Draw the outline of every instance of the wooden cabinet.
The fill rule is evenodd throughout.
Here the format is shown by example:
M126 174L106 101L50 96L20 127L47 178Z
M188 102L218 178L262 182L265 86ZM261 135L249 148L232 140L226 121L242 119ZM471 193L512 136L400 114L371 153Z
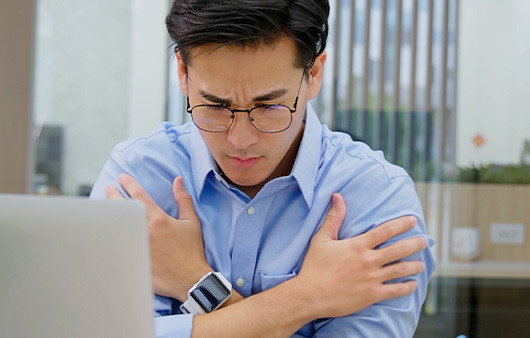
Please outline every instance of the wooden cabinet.
M437 241L436 249L439 262L437 274L451 276L498 278L530 278L530 185L477 184L459 183L415 183L424 210L428 231ZM480 254L477 260L472 262L462 262L451 254L451 233L453 229L459 227L473 227L479 229L480 237ZM492 223L500 223L523 224L524 230L523 244L493 244L490 240L490 229Z

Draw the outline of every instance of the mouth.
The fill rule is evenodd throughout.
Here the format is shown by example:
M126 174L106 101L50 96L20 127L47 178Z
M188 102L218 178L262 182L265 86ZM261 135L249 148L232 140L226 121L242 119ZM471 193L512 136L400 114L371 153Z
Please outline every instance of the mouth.
M237 167L242 168L249 168L253 166L258 162L260 158L258 157L241 158L237 157L230 157L233 162Z

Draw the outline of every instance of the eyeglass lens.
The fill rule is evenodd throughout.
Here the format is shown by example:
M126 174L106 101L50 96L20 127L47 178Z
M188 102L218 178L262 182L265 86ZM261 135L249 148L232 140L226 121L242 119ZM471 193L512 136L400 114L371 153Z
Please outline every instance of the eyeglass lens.
M287 129L290 125L292 118L290 108L280 105L271 106L257 107L252 109L249 115L250 122L259 130L265 132L278 132ZM195 124L202 130L214 132L221 132L227 130L233 122L234 117L232 111L227 108L219 106L211 106L205 105L203 106L195 106L192 110L192 117Z

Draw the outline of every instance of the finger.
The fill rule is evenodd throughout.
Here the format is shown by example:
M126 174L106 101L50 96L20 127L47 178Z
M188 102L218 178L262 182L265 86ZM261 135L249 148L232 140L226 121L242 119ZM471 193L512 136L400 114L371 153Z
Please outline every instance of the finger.
M111 185L108 185L105 189L105 193L106 197L110 200L116 200L123 199L123 197L122 195L117 188Z
M414 237L402 240L383 248L375 251L382 265L387 264L408 256L412 254L420 251L425 248L427 243L425 238L420 236Z
M324 236L331 239L336 240L338 232L341 226L345 216L346 212L346 207L344 201L342 197L339 193L334 193L332 196L331 206L324 220L322 225L317 234Z
M383 276L383 280L386 281L392 280L397 278L409 276L417 274L423 271L424 267L423 262L419 261L403 261L392 264L386 266L381 269Z
M179 219L197 219L196 211L195 210L192 197L191 196L186 189L184 185L183 178L181 177L176 177L173 183L173 189L174 197L178 205L179 209Z
M139 200L143 203L146 207L148 218L155 216L158 212L163 212L154 201L151 197L139 183L131 176L127 174L123 173L119 175L119 182L131 197L131 198Z
M416 281L408 281L401 283L394 283L382 284L381 293L381 299L395 298L407 295L411 293L416 289L418 285Z
M398 218L388 221L382 224L367 232L363 236L368 237L368 242L372 248L376 247L389 239L397 235L405 232L409 230L415 226L417 222L416 218L413 216L403 216Z

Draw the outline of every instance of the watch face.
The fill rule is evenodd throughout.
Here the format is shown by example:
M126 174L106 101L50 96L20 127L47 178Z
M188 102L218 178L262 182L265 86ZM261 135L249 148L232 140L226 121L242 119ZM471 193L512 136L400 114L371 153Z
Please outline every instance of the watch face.
M224 285L214 274L211 274L192 291L191 290L191 295L194 300L203 308L205 312L209 313L218 307L220 303L226 299L230 295L230 291Z

